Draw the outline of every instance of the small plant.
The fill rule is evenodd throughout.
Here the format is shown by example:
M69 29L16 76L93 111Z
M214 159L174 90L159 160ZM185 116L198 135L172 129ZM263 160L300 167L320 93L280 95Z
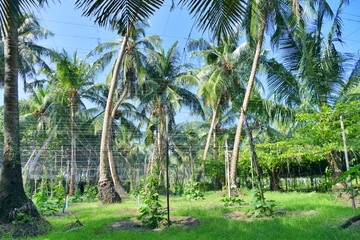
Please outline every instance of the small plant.
M360 164L358 164L354 166L349 168L349 170L343 173L334 184L342 182L351 182L359 178L360 176ZM354 198L360 195L360 190L358 185L354 184L352 185L351 185L346 188L345 187L345 192L348 193L352 192L352 198Z
M252 190L253 194L252 202L250 205L254 206L254 210L251 215L252 217L256 217L269 216L273 215L274 211L274 206L275 208L276 204L274 200L262 200L261 197L259 190L257 188L253 188Z
M184 194L184 190L181 184L178 184L174 186L174 190L173 195L176 196L182 196Z
M159 227L161 222L164 218L163 216L166 212L163 210L159 194L156 189L159 189L159 180L154 177L154 175L150 175L147 180L147 183L144 190L141 195L142 195L143 199L143 204L139 209L139 210L141 214L137 219L141 220L144 226L149 228L154 229Z
M85 201L93 201L97 199L98 189L97 190L97 185L92 186L86 185L84 191L82 198Z
M46 188L47 187L41 186L39 190L39 191L32 196L33 201L37 208L40 213L45 216L48 216L56 214L62 206L65 198L65 190L60 184L53 187L53 195L54 196L50 197Z
M227 194L223 194L221 200L220 198L220 202L224 204L225 207L239 205L239 206L243 204L245 202L238 196L240 195L234 195L234 197L228 197Z
M189 183L185 185L184 194L188 200L196 200L205 199L203 194L201 190L200 191L200 187L199 183L195 182L197 183Z
M82 202L84 200L81 194L81 190L79 188L75 191L74 195L69 198L71 202L75 203L76 202Z
M331 179L331 176L332 174L329 168L327 167L325 170L325 179L323 180L318 184L317 183L316 190L319 192L325 193L330 192L333 184L334 184Z

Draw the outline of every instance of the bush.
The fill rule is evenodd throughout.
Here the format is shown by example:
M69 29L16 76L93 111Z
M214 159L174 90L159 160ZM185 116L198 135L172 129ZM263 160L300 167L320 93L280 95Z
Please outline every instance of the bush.
M64 202L65 196L65 190L59 185L57 185L53 187L53 192L52 196L49 196L47 191L45 187L44 186L40 187L39 191L33 195L32 199L38 210L42 215L47 216L56 214L62 206Z
M253 194L252 202L250 205L254 207L254 210L251 215L252 217L256 217L269 216L273 215L274 211L274 206L275 208L276 204L274 200L264 200L264 202L262 202L260 192L257 188L253 188L252 190Z
M185 185L184 194L188 200L194 200L205 199L203 194L201 190L200 189L200 184L196 182L197 183L188 183Z
M150 175L147 180L147 183L145 187L144 191L142 191L143 203L139 210L141 214L137 219L141 220L144 226L152 229L157 228L159 227L161 222L164 218L163 216L166 212L163 210L159 196L159 193L157 192L159 185L159 180L157 179L152 175Z
M221 200L220 198L220 202L224 204L225 207L230 206L241 205L244 203L244 199L243 201L239 196L240 195L234 195L234 197L228 197L227 194L223 194Z

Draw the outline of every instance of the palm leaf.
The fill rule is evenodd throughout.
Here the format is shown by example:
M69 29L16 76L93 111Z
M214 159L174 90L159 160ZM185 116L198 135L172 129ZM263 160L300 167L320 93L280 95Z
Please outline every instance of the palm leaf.
M190 13L193 17L199 29L204 32L208 30L213 34L214 38L218 39L225 38L233 38L236 34L236 28L241 22L243 15L244 17L246 6L246 0L219 0L215 1L211 0L180 0L180 4L185 5L188 7Z
M134 22L143 21L147 19L163 4L164 0L77 0L75 4L76 4L77 8L83 8L83 15L88 16L95 16L95 22L102 26L105 26L109 24L117 23L119 27L120 31L133 24Z

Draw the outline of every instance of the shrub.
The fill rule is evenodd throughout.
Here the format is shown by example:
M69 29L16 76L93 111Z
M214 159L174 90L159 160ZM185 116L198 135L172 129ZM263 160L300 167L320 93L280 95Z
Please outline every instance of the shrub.
M142 191L143 203L139 210L141 214L137 219L141 220L144 226L153 229L159 227L161 222L164 218L163 216L166 212L163 210L157 189L159 188L159 180L157 179L152 175L150 175L147 180L147 183L145 187L144 191Z
M194 200L205 199L203 194L201 190L200 191L200 187L199 183L195 182L197 183L188 183L185 185L184 194L188 200Z

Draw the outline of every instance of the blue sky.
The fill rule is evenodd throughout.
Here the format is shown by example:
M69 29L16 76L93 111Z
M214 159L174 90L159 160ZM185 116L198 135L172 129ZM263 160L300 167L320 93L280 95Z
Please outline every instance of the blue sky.
M50 3L50 5L36 14L36 15L43 27L52 31L56 35L50 39L40 42L41 45L58 50L66 49L69 53L77 51L82 58L97 45L102 42L111 41L118 38L117 34L100 27L94 25L91 18L83 17L81 10L76 10L74 6L74 1L70 0L64 0L60 3ZM171 46L173 42L179 41L179 48L183 55L183 61L190 61L184 51L184 47L189 39L196 39L202 37L208 38L207 34L202 35L193 26L193 22L188 14L186 9L179 7L170 12L171 1L167 0L163 7L159 10L156 13L150 20L151 27L146 30L147 35L159 35L164 41L165 47ZM345 43L339 48L342 52L355 53L360 54L360 0L352 0L349 5L344 9L342 17L344 26L343 37ZM339 4L338 0L329 0L330 3L334 9ZM25 95L21 92L19 97L23 98ZM0 103L2 105L3 100L1 96ZM0 94L3 95L2 90Z

